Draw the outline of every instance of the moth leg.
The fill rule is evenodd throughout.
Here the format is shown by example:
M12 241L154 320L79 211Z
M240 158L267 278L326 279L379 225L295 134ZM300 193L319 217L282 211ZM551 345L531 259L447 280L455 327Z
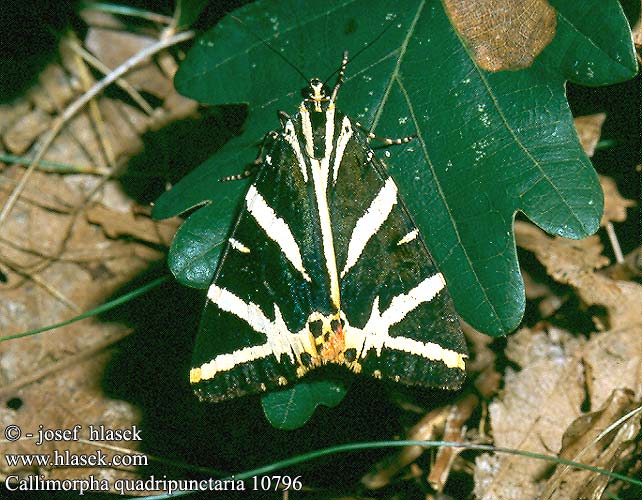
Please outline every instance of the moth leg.
M374 139L379 141L386 145L398 145L402 144L407 143L416 138L416 134L400 138L387 138L381 137L373 133L366 129L363 125L358 122L355 122L356 125L364 131L369 139Z
M242 173L224 177L219 179L219 182L224 182L240 180L250 177L258 170L264 161L264 154L268 144L275 140L278 136L278 133L274 131L269 131L264 137L262 141L258 156Z

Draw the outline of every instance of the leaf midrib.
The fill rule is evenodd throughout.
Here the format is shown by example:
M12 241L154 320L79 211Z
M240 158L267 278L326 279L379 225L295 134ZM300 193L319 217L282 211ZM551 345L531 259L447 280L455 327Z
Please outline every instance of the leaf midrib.
M422 0L418 7L414 18L400 47L399 53L395 67L390 76L389 81L374 118L372 125L371 130L375 130L384 108L393 85L396 81L400 88L410 112L416 130L417 138L421 146L423 154L427 164L432 172L438 192L450 219L452 227L457 238L458 244L462 251L475 280L489 305L495 318L499 321L504 330L508 327L502 323L501 317L487 294L487 290L483 287L466 249L462 243L461 237L451 209L446 198L440 182L436 175L427 151L425 142L422 137L417 119L411 102L404 87L400 77L400 67L408 47L409 42L425 6L425 0Z

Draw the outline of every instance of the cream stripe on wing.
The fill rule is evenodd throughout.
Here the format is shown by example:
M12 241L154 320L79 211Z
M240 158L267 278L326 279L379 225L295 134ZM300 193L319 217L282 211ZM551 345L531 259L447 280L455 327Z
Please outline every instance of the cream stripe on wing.
M300 145L297 137L295 131L294 126L291 120L288 120L285 127L284 134L285 139L292 147L298 162L303 177L304 183L308 180L306 163L302 153Z
M277 216L275 212L256 189L255 185L251 185L246 195L247 209L261 227L266 233L268 237L277 243L285 256L302 275L305 280L310 282L311 280L303 265L300 250L286 222L281 218Z
M370 238L376 233L387 218L392 210L393 206L397 203L397 189L392 178L388 178L384 185L370 205L366 212L357 222L353 230L349 243L347 260L341 275L342 279L346 274L357 262Z
M300 113L301 126L305 144L305 150L308 157L314 158L314 140L312 126L309 112L303 107L301 107L299 115Z
M400 294L394 297L390 305L382 314L379 310L379 296L374 300L370 317L363 330L349 325L345 329L345 340L346 348L355 348L359 357L363 357L370 349L374 349L379 357L383 348L405 352L423 357L427 359L441 361L449 368L458 368L464 370L466 355L444 348L435 342L422 342L405 336L391 336L389 332L391 326L400 322L412 311L422 303L431 301L446 285L442 274L438 273L424 280L406 294Z
M394 297L386 311L381 314L381 319L388 328L404 319L406 315L417 307L422 303L431 301L445 286L445 282L442 274L438 273L425 279L406 294L400 294Z
M325 146L324 157L330 158L333 150L334 136L334 131L335 125L334 121L335 113L335 109L332 105L325 113L326 123Z
M232 247L233 248L238 251L242 253L246 253L246 254L251 252L249 248L239 241L233 238L229 238L229 242Z
M466 356L455 351L444 348L438 344L431 342L421 342L410 338L397 336L398 337L390 337L386 339L384 347L420 356L426 359L438 361L442 361L448 368L458 368L465 371L465 360Z
M406 244L415 240L417 237L419 233L418 229L414 229L408 233L399 241L398 240L397 246L402 246L400 245Z
M350 121L346 115L343 120L342 124L341 131L337 140L337 144L335 157L333 169L333 183L336 183L338 176L338 172L347 144L349 140L352 136L353 132Z
M254 361L265 358L273 354L278 361L284 353L288 356L292 363L304 352L314 352L310 334L307 324L304 329L299 332L293 333L289 331L284 321L278 305L274 304L274 322L267 318L259 306L251 302L246 302L229 291L214 284L208 290L208 298L222 310L235 315L245 322L255 331L266 335L266 342L263 344L245 347L229 353L220 354L210 361L190 370L190 382L195 383L211 379L217 374L231 369L240 364Z

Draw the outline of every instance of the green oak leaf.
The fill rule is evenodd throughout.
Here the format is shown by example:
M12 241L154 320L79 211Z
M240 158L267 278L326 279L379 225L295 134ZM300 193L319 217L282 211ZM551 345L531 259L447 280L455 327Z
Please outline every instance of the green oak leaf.
M260 1L242 8L223 19L194 45L177 74L176 84L180 92L199 101L214 104L247 103L248 114L243 133L226 143L216 154L157 200L153 216L168 217L201 205L207 205L192 214L178 232L170 251L170 268L183 284L203 288L209 286L248 181L220 183L219 178L241 172L255 159L261 139L270 129L278 129L277 110L295 113L306 81L292 66L308 77L328 78L338 69L344 49L353 55L337 106L380 136L397 137L417 133L416 141L379 151L447 281L459 315L476 328L491 335L507 334L519 325L525 306L523 282L519 270L512 227L517 210L549 233L579 239L596 231L604 203L597 177L576 136L564 89L567 80L586 85L603 85L631 78L637 70L630 29L616 0L550 1L558 14L556 36L530 67L517 71L486 72L477 65L466 44L451 25L439 1L402 0L394 3L357 0L338 2L288 2Z
M177 23L177 27L187 27L192 25L198 18L201 13L207 6L209 0L178 0L177 5L179 16Z
M264 413L269 422L276 428L287 430L292 430L302 426L311 418L317 406L323 405L331 408L339 404L345 396L346 388L341 382L328 380L317 380L309 382L297 384L285 390L268 393L262 397L262 404Z

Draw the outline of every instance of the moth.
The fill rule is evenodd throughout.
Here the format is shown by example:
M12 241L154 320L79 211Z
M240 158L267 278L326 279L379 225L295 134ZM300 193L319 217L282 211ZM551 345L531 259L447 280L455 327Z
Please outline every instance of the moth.
M190 382L200 400L219 401L253 393L278 389L305 376L311 370L327 364L340 364L354 372L411 385L456 389L463 383L467 349L443 275L439 272L392 179L368 143L373 136L336 107L348 60L345 52L335 86L330 92L319 78L312 78L295 115L280 114L282 130L266 135L256 176L245 195L244 201L211 284L194 351ZM387 140L388 145L406 140Z

